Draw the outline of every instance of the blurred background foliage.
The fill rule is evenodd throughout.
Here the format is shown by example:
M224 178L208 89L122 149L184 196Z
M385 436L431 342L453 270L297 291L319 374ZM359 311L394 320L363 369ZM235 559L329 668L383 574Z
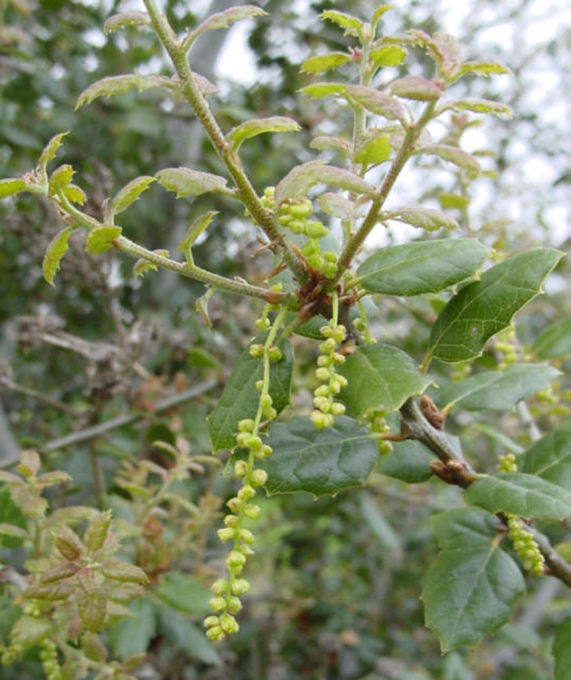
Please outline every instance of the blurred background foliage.
M529 579L529 595L519 600L514 621L474 652L457 650L441 658L436 638L424 627L419 582L437 554L429 523L431 513L460 504L460 494L438 481L408 486L374 472L367 490L314 501L306 495L265 499L256 558L251 569L252 591L240 634L216 652L198 632L206 586L224 558L216 540L204 533L202 549L177 558L154 586L155 598L136 604L137 617L109 632L109 646L118 656L149 649L149 662L140 678L284 680L415 680L538 679L550 678L552 631L570 608L557 581ZM66 469L75 479L52 505L105 503L121 515L122 488L113 481L122 461L160 456L151 442L186 437L194 454L210 453L206 418L236 358L251 335L258 304L217 294L210 301L211 332L193 308L204 288L163 271L134 280L129 260L111 253L91 258L75 242L53 290L41 278L41 260L48 242L60 227L49 206L25 195L0 206L0 399L0 462L10 460L19 446L46 448L46 466ZM186 105L154 93L102 99L74 114L76 96L95 79L133 71L170 73L151 33L132 29L105 38L103 20L120 9L139 9L136 3L47 0L2 0L0 32L0 178L14 176L31 169L49 137L69 129L60 161L74 165L77 183L87 191L92 213L100 216L104 200L134 177L179 165L225 174ZM467 132L468 149L490 148L497 154L487 165L499 173L472 186L471 229L502 253L539 245L570 246L566 226L565 113L561 95L566 76L564 2L533 0L452 2L401 0L385 18L387 33L412 28L456 33L466 57L498 60L511 68L515 77L460 83L455 93L500 100L515 109L513 121L492 120ZM268 0L259 4L271 15L253 25L215 32L192 53L192 68L217 83L220 93L209 98L225 130L256 115L293 115L303 127L299 135L264 135L243 148L243 160L258 190L276 183L294 164L316 157L308 142L320 131L345 124L346 110L301 98L297 91L306 83L297 66L309 54L324 48L343 49L348 43L337 30L317 20L320 12L331 7L368 17L377 3ZM179 201L153 186L124 218L125 231L149 247L175 249L191 218L208 208L223 214L194 253L201 265L228 276L239 275L261 282L272 266L267 254L252 257L258 246L250 221L222 196ZM529 442L514 413L498 418L462 413L451 425L475 467L494 468L498 455ZM377 337L397 344L421 360L437 301L414 300L413 314L397 299L382 300L371 319ZM544 327L569 315L565 266L550 279L550 296L536 299L519 318L518 336L525 352ZM457 177L438 168L410 168L396 192L395 203L434 202L441 193L457 191ZM214 521L216 498L230 497L231 481L206 470L181 489ZM235 3L219 0L190 3L167 0L170 21L179 31ZM314 346L297 338L298 372L293 402L298 410L309 407ZM139 417L104 436L70 446L48 447L51 441L133 411ZM529 406L544 431L570 419L562 378L555 403L531 399ZM0 671L2 679L42 677L38 663L33 658ZM213 387L177 408L157 410L157 405L208 381ZM449 367L436 366L434 379L442 383L454 377ZM378 238L378 244L412 237L403 231ZM236 48L247 67L234 77ZM418 52L417 72L429 65Z

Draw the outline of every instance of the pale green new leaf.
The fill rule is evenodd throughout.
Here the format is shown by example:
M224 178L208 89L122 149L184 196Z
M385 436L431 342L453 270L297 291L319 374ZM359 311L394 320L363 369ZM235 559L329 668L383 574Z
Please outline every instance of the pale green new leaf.
M132 272L135 277L143 276L146 272L151 271L157 271L159 266L142 258L137 260L133 268ZM165 249L160 249L152 251L152 252L163 257L169 257L169 251Z
M314 83L301 89L300 92L313 98L320 98L333 95L342 96L345 92L348 86L348 85L342 83L322 82Z
M320 15L322 20L330 20L344 30L344 35L362 36L363 22L354 16L342 12L331 10L326 10Z
M44 279L53 286L54 279L59 267L60 261L68 249L68 239L73 230L72 227L66 227L56 234L49 244L43 259L42 267Z
M428 573L424 580L421 598L424 602L426 625L435 632L440 641L443 652L465 645L473 647L487 634L493 634L510 619L512 606L516 597L525 590L524 580L519 569L511 557L500 548L502 536L495 530L500 521L483 510L475 508L459 508L434 516L432 522L437 539L442 549L437 564Z
M7 198L5 197L16 195L23 191L27 190L27 186L23 179L17 178L9 179L0 180L0 199Z
M355 416L361 416L370 409L375 408L390 413L399 409L409 397L423 393L432 380L421 373L416 362L406 353L400 349L386 344L374 344L360 347L353 354L348 356L345 363L339 367L338 371L348 379L348 385L339 393L339 398L343 400Z
M446 214L438 210L427 208L402 207L393 212L383 214L383 219L393 219L410 225L428 232L436 231L442 228L453 230L459 229L458 222Z
M214 216L218 214L218 211L208 211L208 212L196 218L190 226L185 237L178 246L178 252L185 252L193 245L204 230L208 227Z
M48 143L43 150L40 156L37 167L37 172L39 180L43 183L47 180L46 168L48 164L55 156L62 143L63 138L69 133L67 132L63 132L54 136Z
M58 167L51 175L49 179L48 190L49 195L53 196L57 195L59 191L64 189L71 181L75 172L71 165L65 164Z
M439 403L446 412L455 406L467 410L515 410L517 403L523 399L545 388L560 375L560 371L549 366L538 364L516 364L499 371L487 371L470 376L442 390L439 399Z
M363 262L357 271L362 287L369 292L393 295L409 296L438 292L475 274L483 264L489 252L488 248L475 239L445 239L436 241L416 242L383 248Z
M366 140L357 150L353 158L354 162L365 164L366 166L379 164L390 159L391 149L389 138L385 135L376 135L371 138Z
M104 33L109 34L124 28L134 26L151 26L152 24L149 15L145 12L125 12L125 13L114 15L105 21L104 26Z
M319 73L338 68L351 60L351 56L348 53L334 52L323 55L311 57L304 61L301 67L301 72L310 74L313 73Z
M277 132L295 132L301 129L298 123L294 120L290 118L282 116L274 116L269 118L249 120L231 129L226 136L226 140L232 144L234 150L238 150L244 141L264 133Z
M53 623L49 618L42 616L37 617L28 615L22 615L12 628L10 632L10 638L13 644L18 645L23 649L30 647L37 644L48 637L53 629Z
M533 518L540 518L560 520L571 517L571 491L551 483L540 477L534 475L522 473L497 473L499 474L482 476L470 485L466 491L464 498L466 503L479 506L493 513L503 512L517 515L526 519Z
M392 8L392 5L388 4L384 4L377 7L372 16L371 21L371 25L374 30L381 17Z
M113 246L113 240L117 238L121 233L121 227L117 226L103 226L101 227L97 227L89 231L86 237L85 248L86 252L96 255L102 254L108 250Z
M173 191L177 193L177 198L189 196L198 196L208 192L225 193L228 191L227 186L227 180L220 176L183 167L177 168L169 168L159 171L156 176L159 183L168 191Z
M208 418L210 434L214 452L223 449L233 449L236 445L235 438L240 420L255 417L259 402L260 395L255 383L263 377L263 363L261 359L251 358L248 348L253 344L264 342L265 334L254 339L240 356L215 408ZM273 401L273 406L279 414L290 402L290 389L293 366L293 348L287 340L279 344L283 356L280 361L271 363L270 372L270 395Z
M552 651L555 661L555 680L568 680L569 669L571 668L571 616L567 616L558 627L553 644Z
M392 67L400 65L404 60L407 54L407 50L401 46L393 45L389 45L373 49L370 53L369 58L375 67Z
M155 181L155 178L151 176L141 176L132 180L118 192L111 202L109 212L112 217L124 211L137 200L144 191L148 188L151 183Z
M370 194L374 192L374 187L357 175L347 170L333 166L326 165L321 161L315 159L294 168L279 182L275 192L275 198L278 205L287 199L306 195L310 188L320 183L336 186L345 190L361 194Z
M495 75L510 74L511 71L499 63L495 62L472 61L470 62L464 62L456 72L453 79L454 81L466 75L471 75L486 76Z
M538 248L511 257L489 269L482 275L481 279L466 286L450 300L438 318L432 330L429 342L429 354L444 361L453 363L470 359L481 355L488 339L511 324L512 316L542 291L542 283L564 254L558 250L546 248Z
M322 194L318 197L319 206L322 211L330 215L346 221L351 221L358 216L358 209L352 201L339 194L326 192Z
M480 99L461 99L445 103L440 110L442 112L451 109L457 111L461 111L465 110L477 113L499 115L505 115L511 118L512 114L510 107L495 101Z
M226 29L236 22L260 16L267 16L267 12L259 7L252 5L246 5L233 7L221 12L215 13L210 16L187 35L183 42L185 49L188 49L200 35L209 30Z
M96 99L102 97L110 97L128 92L136 88L141 93L147 90L164 86L170 88L174 87L174 81L166 77L154 75L126 74L128 75L123 75L107 77L95 82L83 91L79 97L75 108L78 109L84 105L92 103Z
M564 428L552 431L534 443L525 453L522 459L517 460L522 472L536 475L552 483L571 490L571 426Z
M83 205L87 199L85 192L78 186L72 183L71 183L62 188L62 192L67 199L72 203L76 203L80 205Z
M315 138L310 142L310 147L322 151L330 150L340 152L343 157L349 157L352 151L351 145L348 141L337 137L321 135Z
M563 357L571 354L571 317L562 321L549 326L542 331L536 340L533 346L533 350L538 357L544 359L549 359Z
M480 174L481 168L477 160L470 154L454 146L439 144L420 148L414 153L433 155L452 163L462 169L468 170Z
M407 76L393 82L390 88L391 94L404 98L421 101L435 101L442 96L443 91L439 85L435 82L419 76Z
M378 456L377 446L368 429L361 426L355 421L344 416L336 417L333 427L317 430L310 418L299 416L286 421L273 424L270 429L268 443L273 449L273 454L262 462L261 466L268 474L268 480L265 486L269 494L298 492L303 491L312 494L316 497L323 495L335 495L344 488L363 486Z

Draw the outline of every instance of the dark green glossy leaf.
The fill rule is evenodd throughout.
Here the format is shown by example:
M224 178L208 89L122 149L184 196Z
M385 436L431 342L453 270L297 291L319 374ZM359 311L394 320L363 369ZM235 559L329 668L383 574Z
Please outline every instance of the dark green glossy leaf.
M542 283L564 254L560 251L547 248L538 248L511 257L486 271L479 280L466 286L450 300L433 327L429 342L429 354L444 361L453 363L470 359L481 355L488 339L508 326L517 312L542 291Z
M384 248L367 259L357 270L361 285L370 292L394 295L410 296L438 292L471 276L481 267L489 252L487 247L474 239L444 239L434 241L416 242Z
M561 520L571 516L571 491L563 488L534 475L521 473L503 473L480 477L468 487L464 497L467 503L479 506L493 513L502 512L514 514L526 519L534 518L557 519Z
M569 670L571 667L571 616L569 616L561 622L557 629L553 646L552 651L555 661L555 680L568 680L569 676Z
M538 364L517 364L500 371L489 371L473 375L442 390L439 396L439 404L447 411L456 406L468 410L514 410L519 401L547 387L561 372L549 366Z
M410 484L415 484L427 481L432 475L429 465L434 456L420 443L413 441L393 442L393 449L390 453L380 456L376 471L384 475L395 478Z
M483 510L472 508L459 508L435 516L432 520L437 540L442 549L436 566L431 569L424 580L422 595L425 607L425 624L438 635L443 653L462 645L475 646L485 634L494 633L510 619L512 606L515 599L524 589L524 580L515 562L499 547L502 536L495 530L500 521Z
M380 409L388 413L395 411L411 396L423 393L431 382L430 378L421 373L416 362L405 352L393 346L381 344L360 347L351 355L347 357L346 363L339 368L339 372L347 378L348 386L341 391L339 396L344 401L355 416L360 416L372 408Z
M263 363L261 359L255 359L250 356L249 347L253 344L263 342L265 336L260 336L252 341L239 358L216 407L208 419L211 438L214 452L223 449L233 449L235 445L235 434L238 430L238 422L243 419L256 417L260 394L254 384L263 377ZM273 407L279 412L289 404L291 379L293 367L293 350L289 341L279 344L283 355L280 361L271 363L270 378L270 394L273 400Z
M522 472L536 475L554 484L561 486L567 490L571 489L571 427L567 427L550 432L533 444L524 454L522 463L518 462Z
M266 488L269 494L298 492L302 491L310 493L317 497L325 494L334 495L345 488L363 486L378 456L376 443L368 429L360 426L355 420L342 416L335 418L335 424L331 427L319 431L308 417L296 417L287 421L273 424L270 429L268 442L274 450L273 454L261 464L268 474Z
M160 630L174 647L174 648L184 650L190 657L195 658L206 664L221 666L222 662L215 648L207 639L203 630L190 621L186 616L171 608L162 606L159 610Z

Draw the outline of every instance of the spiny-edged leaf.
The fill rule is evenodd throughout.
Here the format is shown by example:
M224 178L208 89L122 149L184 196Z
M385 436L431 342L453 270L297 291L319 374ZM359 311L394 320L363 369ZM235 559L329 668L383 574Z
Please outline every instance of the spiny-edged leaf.
M60 261L68 249L68 239L73 230L72 227L66 227L56 234L49 244L43 259L42 266L44 279L53 286L54 279L59 267Z
M183 167L177 168L169 168L159 171L156 176L157 179L162 186L169 191L173 191L177 193L177 198L189 196L198 196L208 192L226 192L227 180L220 176Z
M544 248L538 248L511 257L489 269L482 275L481 279L466 286L450 300L434 324L429 341L429 351L431 355L443 361L452 363L467 360L481 355L489 338L510 325L513 317L519 310L542 291L542 283L564 254L559 250Z
M27 186L23 179L17 178L12 179L8 179L0 180L0 199L7 198L5 197L16 195L23 191L27 190Z
M558 625L552 649L552 653L555 661L555 680L568 680L569 667L571 669L571 616L569 616Z
M96 255L104 253L113 246L113 242L121 233L122 229L118 226L101 226L90 230L86 236L85 247L86 252Z
M268 118L249 120L231 129L226 136L226 140L232 144L234 149L238 150L243 142L247 139L249 139L261 134L273 132L295 132L301 129L298 123L294 120L290 118L282 116L274 116Z
M151 271L157 271L159 266L142 258L137 260L133 268L132 272L135 277L143 276L146 272ZM151 252L164 257L169 257L169 251L165 249L158 249Z
M415 242L384 248L367 259L357 270L361 285L369 292L407 296L438 292L471 276L481 267L489 252L488 248L475 239L445 239L422 242Z
M533 346L533 351L539 358L548 359L563 357L571 354L571 317L555 324L549 326L543 330L536 340Z
M404 116L404 110L401 104L397 98L369 87L357 86L347 86L346 93L347 97L354 100L363 106L369 111L375 114L380 115L390 120L401 120Z
M461 52L458 44L455 38L448 34L436 33L430 35L424 31L416 29L412 29L407 32L413 37L415 44L422 46L426 49L428 55L437 65L439 74L448 79L454 75L461 61Z
M57 195L58 192L68 185L71 181L75 172L72 166L68 164L65 164L58 167L51 175L49 180L48 191L49 195Z
M434 458L428 449L418 442L412 441L397 442L393 443L393 447L391 452L385 455L380 455L377 467L377 471L384 475L398 479L406 483L413 484L421 483L427 481L433 474L430 468L430 463Z
M347 405L355 416L361 416L370 409L375 408L390 413L400 408L405 401L413 395L422 394L432 380L421 373L416 362L405 352L395 347L383 343L360 347L351 355L347 357L346 363L339 367L339 372L347 378L349 384L338 395Z
M571 491L551 483L540 477L531 474L519 473L497 473L499 474L482 476L469 486L464 496L465 502L469 504L481 507L493 513L503 512L517 515L526 519L533 518L540 518L560 520L571 517Z
M49 618L42 616L36 617L34 616L24 615L18 619L10 632L10 638L13 645L17 645L22 648L27 648L39 643L50 635L53 629L53 623Z
M470 197L459 195L461 194L442 192L438 197L441 207L445 209L455 209L462 210L470 204Z
M102 97L110 97L128 92L136 88L140 93L150 89L165 86L171 88L174 86L174 81L166 77L153 75L127 74L123 75L107 77L95 82L82 92L76 104L76 110L86 104L90 104L96 99Z
M327 494L334 495L345 488L363 486L378 456L377 446L368 429L361 426L351 418L343 417L336 417L333 427L317 430L310 418L299 416L287 421L273 424L270 429L268 443L273 449L272 456L264 460L261 464L268 474L266 489L270 495L278 493L290 493L302 491L312 494L316 497Z
M345 29L343 34L357 36L362 35L363 26L363 22L354 16L342 12L331 10L326 10L320 15L322 20L328 20L338 25L340 28Z
M43 525L45 529L56 526L60 524L66 524L72 526L76 525L86 520L90 521L99 514L96 509L88 506L66 506L68 507L59 508L50 513L49 517L46 519Z
M437 83L419 76L407 76L393 82L390 88L391 94L408 99L423 101L435 101L442 96L443 91Z
M438 210L427 208L400 207L398 210L383 214L383 219L393 219L430 232L436 231L442 228L453 230L459 229L458 222L446 214Z
M78 186L72 183L71 183L62 188L64 196L72 203L76 203L82 205L87 201L87 197L84 191Z
M326 165L321 161L316 160L307 162L292 169L279 183L275 192L277 205L289 198L306 195L311 187L320 183L336 186L348 191L363 194L369 194L374 192L374 188L359 176L347 170L332 166Z
M322 211L330 215L346 221L351 221L358 216L358 209L353 202L339 194L327 192L322 194L318 198L319 206Z
M376 135L371 138L366 140L358 149L353 158L355 162L367 165L374 165L390 160L391 148L387 135Z
M515 410L517 403L523 399L547 387L561 372L549 366L538 364L519 364L510 366L500 371L487 371L470 376L442 390L439 396L439 403L447 412L454 406L467 410Z
M149 15L145 12L125 12L125 13L114 15L105 21L104 26L104 33L109 34L124 28L134 26L151 26L152 24Z
M185 237L178 247L178 252L184 252L194 244L200 235L209 225L214 216L219 213L216 211L208 211L208 212L196 218L191 224Z
M185 46L189 47L204 31L229 28L235 22L260 16L266 16L268 13L259 7L252 5L245 5L233 7L221 12L215 13L210 16L193 30L184 41Z
M407 54L407 50L401 46L393 45L389 45L373 49L370 53L370 62L376 67L392 67L400 65L404 60Z
M564 428L552 431L534 443L518 461L522 472L536 475L552 483L571 490L571 425Z
M519 569L511 557L500 548L501 535L495 530L500 521L483 510L475 508L458 508L432 517L432 522L438 542L442 548L437 564L429 571L424 580L421 599L425 602L425 624L437 634L443 653L462 645L475 646L485 634L493 634L510 619L512 606L515 599L525 588L524 580Z
M474 75L485 76L505 74L510 74L511 71L499 63L495 62L471 61L473 62L464 62L456 72L454 75L454 81L466 75Z
M243 419L255 417L259 402L260 394L256 388L256 382L263 378L263 363L261 359L251 358L249 350L250 345L264 342L265 334L254 339L240 356L216 406L208 419L211 438L214 452L223 449L232 449L236 446L235 435L238 430L238 422ZM287 340L279 344L283 356L280 361L271 363L270 372L270 395L273 401L273 407L279 412L289 404L291 379L293 367L293 348Z
M63 132L54 136L48 143L43 150L40 156L37 167L37 173L41 183L42 182L46 181L46 169L47 165L55 156L62 143L63 138L69 133L67 132Z
M304 61L301 67L301 73L321 73L329 70L338 68L351 60L351 56L349 54L340 52L333 52L322 55L311 57Z
M189 656L210 665L221 666L222 662L215 648L208 640L201 629L196 626L187 616L169 607L161 606L159 610L160 631L175 649L184 649Z
M344 157L348 157L351 153L351 144L346 140L336 137L323 135L315 138L310 142L310 147L322 151L331 150L340 152Z
M371 21L371 25L374 30L378 22L385 13L391 9L392 9L392 5L388 4L384 4L377 7L372 16Z
M124 211L139 198L142 193L148 188L151 183L155 181L155 178L151 176L141 176L132 180L118 192L111 202L109 214L112 216L119 214Z
M152 638L156 636L157 624L157 613L155 607L150 599L141 598L130 605L132 616L125 617L109 629L108 634L111 648L115 656L122 659L131 655L146 652Z
M321 98L327 96L334 96L332 95L342 96L348 86L342 83L322 82L314 83L301 89L300 92L313 98Z
M459 167L473 172L480 173L481 168L477 160L470 154L454 146L439 144L420 148L414 153L433 155L452 163Z
M450 109L457 111L467 110L476 113L500 115L505 115L511 118L512 116L512 112L509 106L494 101L482 99L463 99L459 100L454 100L443 105L442 111Z

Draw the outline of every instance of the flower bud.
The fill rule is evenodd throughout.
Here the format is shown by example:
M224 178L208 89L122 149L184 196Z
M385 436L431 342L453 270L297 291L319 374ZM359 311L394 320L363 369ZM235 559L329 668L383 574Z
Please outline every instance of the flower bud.
M247 529L241 529L239 535L239 539L245 543L249 545L253 544L254 540L254 537L251 531Z
M320 222L307 221L305 227L305 232L307 236L313 239L318 239L326 236L330 231Z
M240 432L236 437L236 441L238 445L242 447L246 447L247 445L248 438L252 435L248 432Z
M273 400L271 396L272 395L266 394L264 395L263 395L260 401L262 409L270 408L268 407L272 406Z
M323 255L324 259L328 262L333 263L337 262L338 257L336 253L332 251L327 251L323 253Z
M263 380L257 380L255 384L257 391L261 392L263 388Z
M246 557L242 554L236 550L232 550L228 555L226 559L226 564L229 569L239 567L243 567L246 562ZM212 598L216 600L218 598ZM214 607L212 608L217 611Z
M273 451L272 447L266 444L264 444L259 454L261 458L266 458L272 455Z
M226 600L222 597L218 596L210 599L208 603L211 609L216 612L222 611L226 609ZM244 556L239 556L242 557Z
M323 274L328 278L331 279L336 276L338 269L337 264L329 262L325 262L322 269Z
M284 227L286 227L292 222L293 218L290 214L284 214L279 217L279 224Z
M238 522L238 518L234 515L226 515L224 519L224 524L228 527L232 528L236 527L236 526Z
M220 618L220 625L223 630L226 634L234 634L238 632L239 626L236 620L231 614L225 613Z
M311 214L312 210L312 206L305 203L291 205L290 210L290 214L297 219L303 219L307 217Z
M240 499L247 500L255 496L256 493L254 488L253 487L249 485L245 485L242 489L239 490L238 495Z
M281 360L282 358L282 352L277 346L273 345L269 347L268 352L268 356L270 360L276 362Z
M247 504L245 507L244 512L247 517L251 519L257 519L260 515L260 508L258 505L252 504Z
M252 472L251 477L251 482L252 486L257 487L263 486L266 483L268 476L265 470L257 469Z
M314 424L316 428L321 429L325 428L327 422L325 414L318 410L314 410L311 414L311 419Z
M323 342L319 346L320 351L324 354L329 354L333 352L336 346L336 342L334 338L330 337Z
M323 259L321 255L316 253L317 254L310 255L307 260L309 265L315 270L320 271L324 263Z
M323 413L328 413L331 409L332 405L328 398L324 397L316 397L313 399L313 403L316 408Z
M262 447L263 443L260 437L252 435L250 435L246 441L246 446L254 452L259 451Z
M209 640L214 641L219 641L223 640L225 636L223 631L220 625L217 625L210 628L206 631L206 636Z
M240 595L244 594L250 590L250 584L247 580L243 579L235 579L231 586L232 593L235 595Z
M226 504L229 509L234 513L238 513L242 507L243 503L242 499L238 497L234 497L229 500Z
M249 351L251 357L254 358L262 358L264 353L264 346L261 344L252 344Z
M233 596L228 599L228 605L227 609L230 614L234 615L238 613L242 609L242 605L240 600L237 596Z
M228 582L224 579L218 579L212 584L211 588L212 592L217 596L224 595L227 591L229 586Z
M305 223L299 220L291 220L288 225L291 230L294 234L303 234L305 231Z
M218 536L220 540L224 542L226 541L233 540L235 537L235 530L231 528L222 528L218 530Z
M346 409L345 405L338 402L336 402L331 405L331 413L335 416L345 415Z
M219 625L219 617L215 616L209 616L204 619L203 625L208 628L218 625Z
M321 355L317 358L317 365L320 367L327 367L331 365L332 361L331 356Z
M270 325L269 319L265 318L260 318L255 321L255 326L262 331L264 331L268 329Z
M318 380L323 381L329 380L330 376L330 373L328 369L324 367L321 367L316 370L315 374Z
M245 476L247 474L248 470L248 464L244 461L240 460L235 463L234 469L234 473L235 477L241 478Z
M330 394L330 389L328 385L321 385L315 389L314 394L317 397L328 397Z

